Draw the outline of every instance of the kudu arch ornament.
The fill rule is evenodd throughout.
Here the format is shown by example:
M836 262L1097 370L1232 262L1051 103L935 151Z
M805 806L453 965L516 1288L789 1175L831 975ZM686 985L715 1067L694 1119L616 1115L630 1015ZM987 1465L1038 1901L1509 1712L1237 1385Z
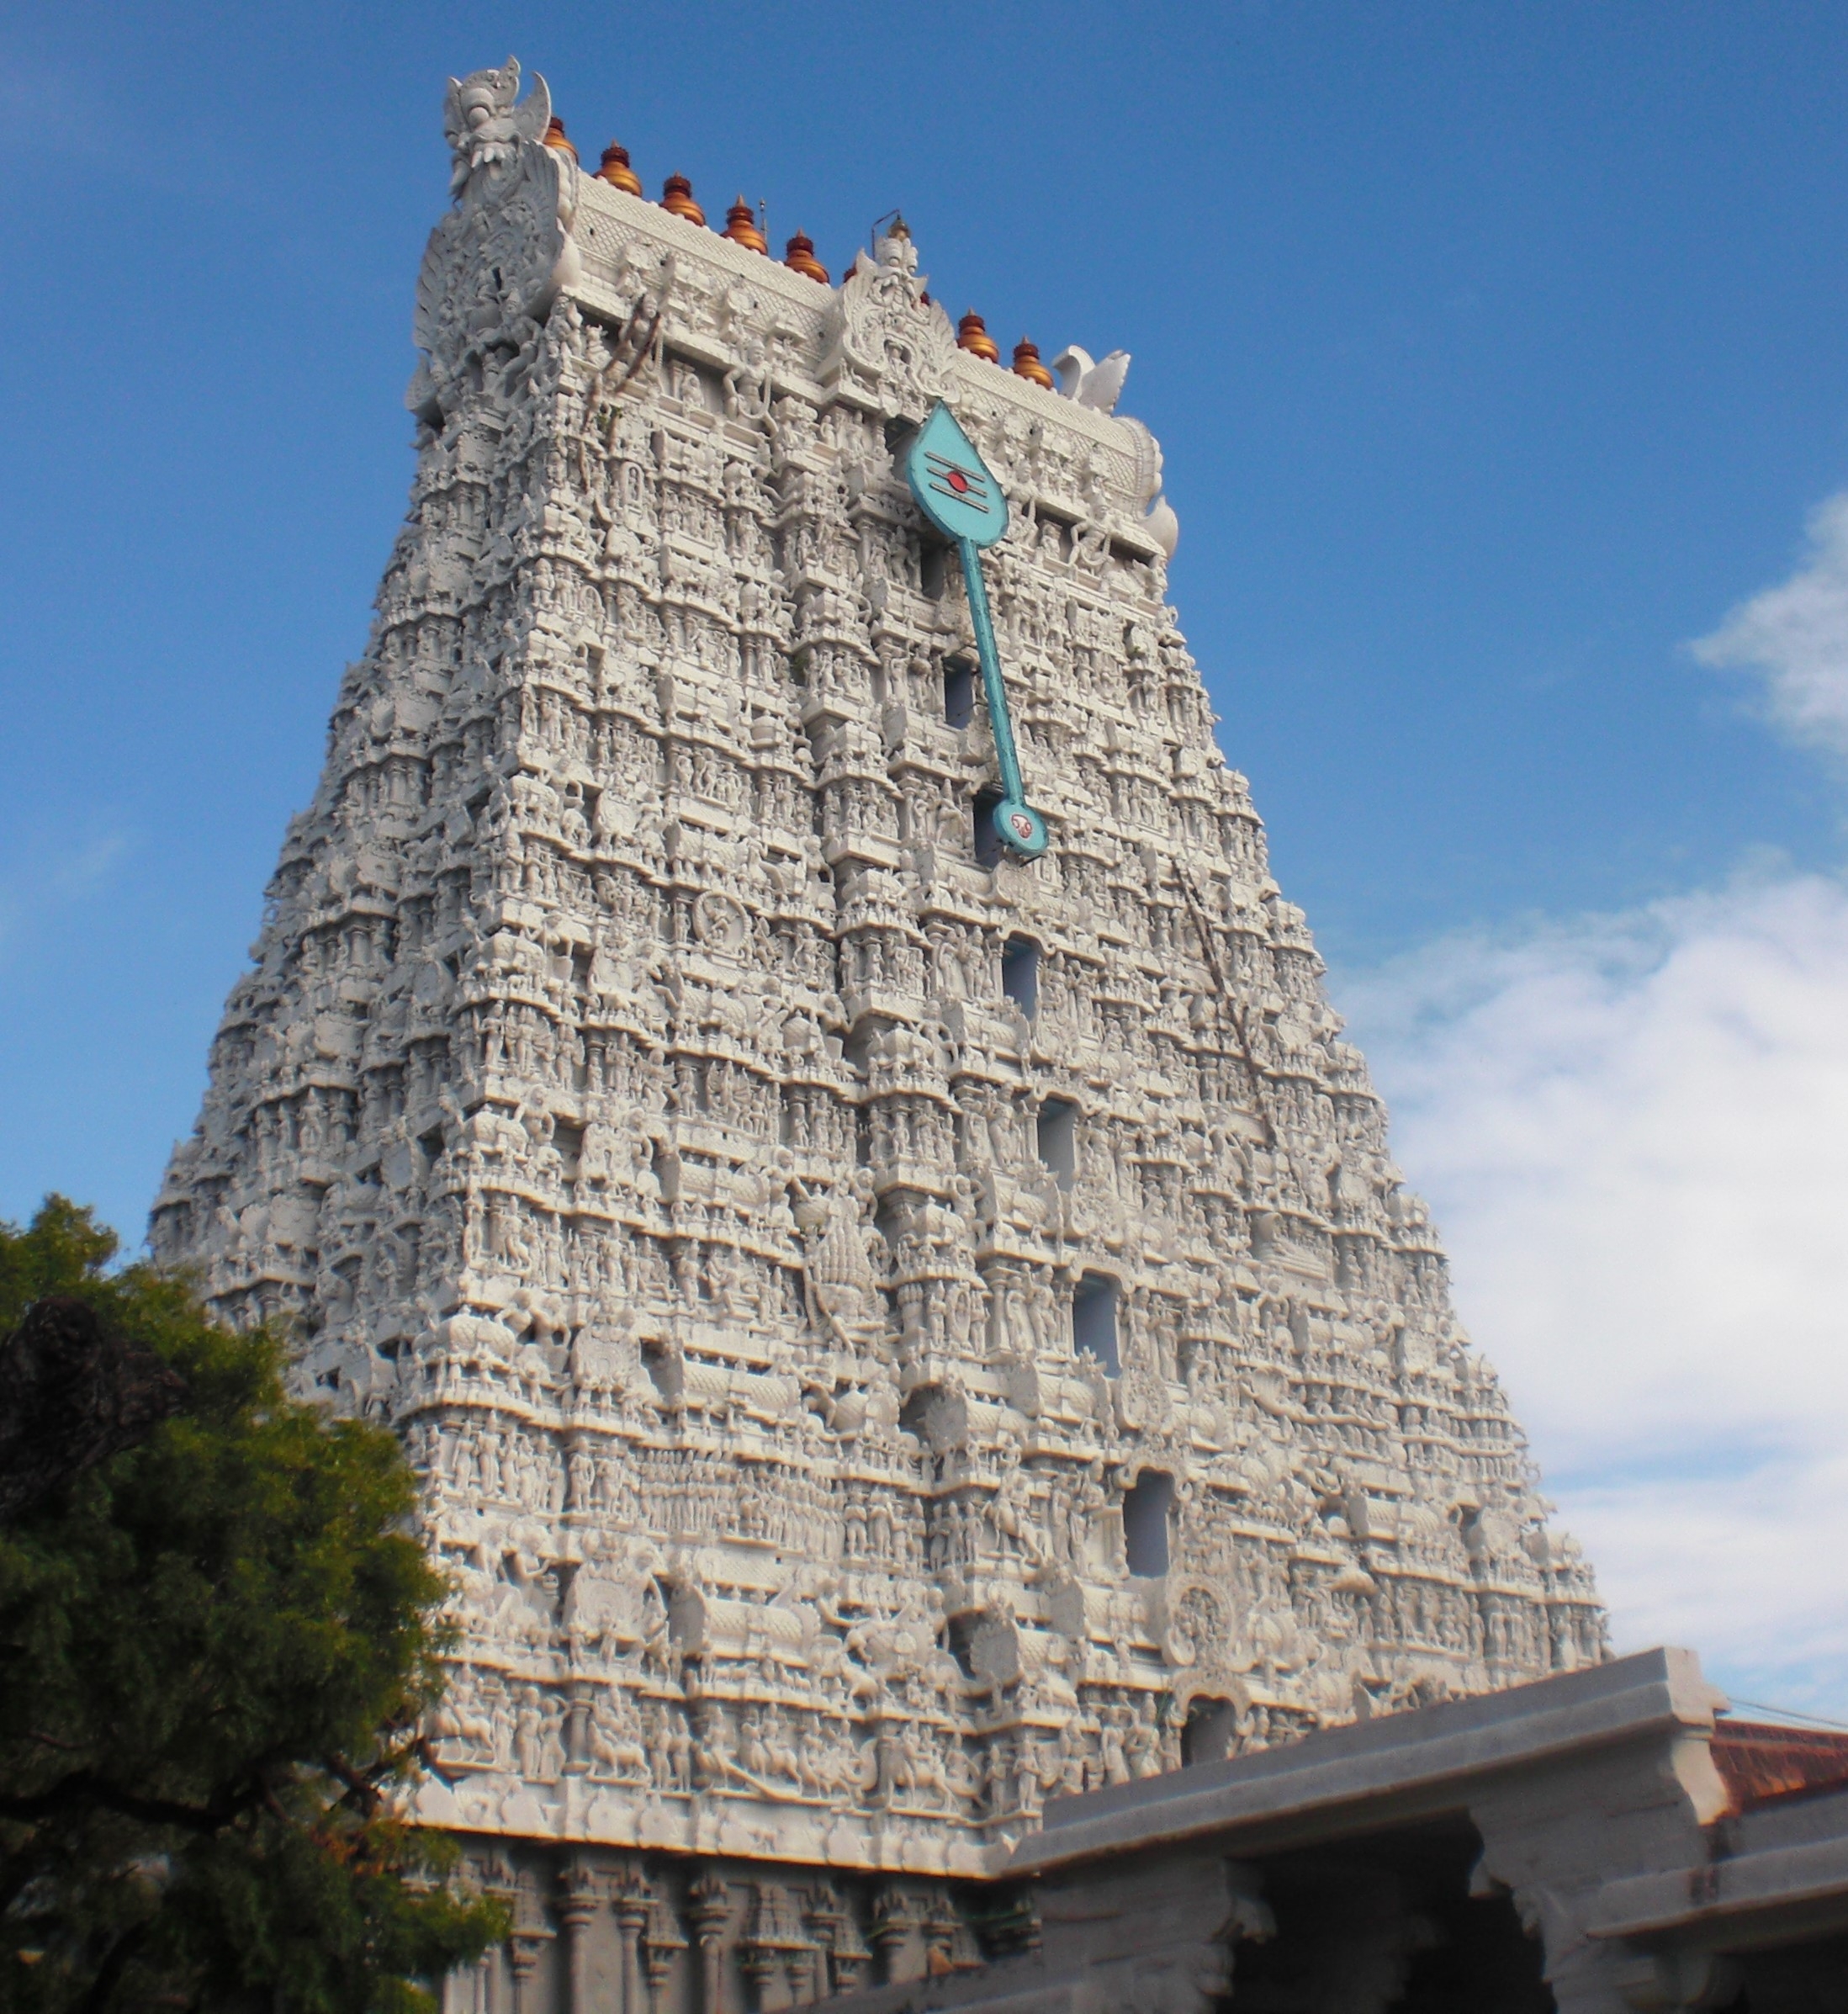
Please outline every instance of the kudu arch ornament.
M954 543L959 554L1000 771L1003 796L992 809L993 828L1004 845L1023 859L1037 859L1046 852L1049 840L1044 819L1026 802L979 555L981 549L998 542L1007 532L1008 515L1005 493L946 405L940 400L912 445L906 464L910 490L929 522Z

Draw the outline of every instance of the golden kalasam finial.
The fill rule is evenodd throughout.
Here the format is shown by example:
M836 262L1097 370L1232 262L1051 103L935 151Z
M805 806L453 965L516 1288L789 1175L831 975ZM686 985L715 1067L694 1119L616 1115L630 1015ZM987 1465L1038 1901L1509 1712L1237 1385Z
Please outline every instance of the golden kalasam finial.
M784 263L789 268L823 284L831 284L829 271L815 258L813 243L806 234L798 231L787 241Z
M722 235L733 241L760 253L768 255L767 241L757 224L752 207L740 193L728 210L726 228Z
M597 177L612 186L639 197L643 193L642 183L632 167L627 150L618 143L613 141L602 151Z
M983 317L972 309L963 315L958 324L957 342L958 347L998 366L1000 357L998 347L987 330Z
M1014 373L1050 390L1054 390L1054 381L1050 372L1041 361L1036 346L1024 337L1015 347L1012 368Z
M703 211L693 197L690 181L685 175L673 174L666 178L660 203L661 207L698 226L704 227L707 220Z
M579 162L577 150L567 135L564 123L559 117L553 115L549 119L543 138L543 144L568 155L575 167Z

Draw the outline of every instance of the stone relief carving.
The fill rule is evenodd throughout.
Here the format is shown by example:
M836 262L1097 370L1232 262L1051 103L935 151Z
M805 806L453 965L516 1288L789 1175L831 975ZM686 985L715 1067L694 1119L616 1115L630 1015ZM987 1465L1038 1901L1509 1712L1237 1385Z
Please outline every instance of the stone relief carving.
M1280 897L1244 777L1227 766L1166 587L1158 448L1114 409L1127 359L1075 360L1075 400L961 352L897 224L833 294L574 169L511 62L450 87L456 205L433 233L418 288L418 473L366 654L342 681L321 787L285 838L253 964L229 999L198 1128L177 1150L153 1218L156 1251L199 1265L227 1318L290 1317L305 1338L299 1378L332 1406L393 1422L426 1477L426 1536L456 1577L454 1675L421 1811L474 1833L942 1876L979 1874L1051 1796L1170 1768L1201 1741L1255 1747L1316 1725L1517 1681L1606 1655L1590 1569L1556 1533L1501 1391L1455 1320L1436 1235L1389 1157L1385 1113L1330 1004L1303 916ZM974 806L993 766L985 725L951 703L972 637L958 584L934 576L884 423L952 401L1014 506L991 585L1023 756L1054 836L1037 865L979 856ZM638 1901L633 1958L696 1968L755 1921L758 1964L783 1967L776 1908L707 1919ZM845 1918L834 1975L861 1964Z
M948 389L951 368L958 354L954 331L942 306L929 299L926 278L918 273L918 252L902 218L877 240L875 256L859 253L830 312L819 373L821 381L841 395L869 393L882 414L919 422Z

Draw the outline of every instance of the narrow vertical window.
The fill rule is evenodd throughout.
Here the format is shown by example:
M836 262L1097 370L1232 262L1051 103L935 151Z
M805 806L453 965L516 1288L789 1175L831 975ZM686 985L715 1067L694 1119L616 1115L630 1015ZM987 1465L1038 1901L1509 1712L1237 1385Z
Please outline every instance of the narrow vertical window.
M1123 1522L1129 1571L1133 1577L1157 1577L1168 1573L1169 1563L1169 1523L1175 1487L1172 1476L1158 1471L1144 1471L1123 1500Z
M975 670L966 660L952 659L945 660L943 669L944 716L946 725L960 730L971 725L974 715Z
M1201 1696L1193 1699L1182 1736L1182 1757L1183 1768L1222 1761L1229 1756L1236 1731L1237 1711L1232 1702Z
M995 807L1003 801L1000 789L991 787L980 792L973 801L973 848L977 865L991 869L998 865L1001 856L1002 842L993 824L993 814Z
M1043 1103L1038 1116L1037 1144L1040 1160L1054 1174L1061 1189L1070 1190L1075 1179L1077 1106L1066 1100L1051 1099Z
M1009 938L1003 950L1002 969L1003 990L1006 997L1015 1003L1030 1020L1037 1012L1040 947L1036 941L1021 935Z
M1094 1358L1110 1378L1119 1375L1120 1367L1117 1317L1118 1282L1109 1275L1088 1272L1082 1275L1075 1292L1072 1306L1073 1348Z

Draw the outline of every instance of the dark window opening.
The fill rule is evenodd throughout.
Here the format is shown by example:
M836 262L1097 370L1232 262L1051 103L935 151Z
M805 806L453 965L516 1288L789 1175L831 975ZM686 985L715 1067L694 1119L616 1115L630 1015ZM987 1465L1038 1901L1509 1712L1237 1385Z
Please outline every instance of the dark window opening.
M1144 1471L1123 1500L1123 1521L1129 1571L1132 1576L1157 1578L1168 1573L1169 1563L1169 1519L1174 1493L1173 1477L1159 1471Z
M1003 951L1002 970L1003 989L1006 997L1015 1003L1030 1020L1037 1013L1040 946L1031 939L1015 935L1008 939Z
M1003 800L1003 794L998 787L990 787L979 792L973 803L973 843L976 859L979 866L992 869L998 864L1002 851L1002 840L993 822L993 810Z
M942 599L947 588L947 549L940 544L925 541L920 549L919 566L920 590L926 597L935 601Z
M1054 1174L1062 1190L1072 1188L1075 1176L1077 1106L1066 1100L1047 1100L1040 1109L1037 1132L1037 1146L1040 1160Z
M1547 1950L1539 1936L1526 1935L1512 1900L1507 1894L1470 1896L1470 1870L1481 1856L1480 1836L1468 1825L1452 1821L1388 1830L1300 1851L1265 1856L1263 1894L1275 1916L1276 1934L1263 1942L1247 1941L1238 1947L1238 1997L1251 2006L1298 2006L1332 2001L1357 1947L1350 1941L1374 1910L1394 1911L1393 1921L1417 1920L1424 1929L1398 1973L1390 2005L1397 2014L1554 2014L1555 2001L1543 1975Z
M1229 1701L1198 1696L1189 1704L1188 1718L1182 1732L1182 1759L1183 1767L1221 1761L1227 1757L1236 1731L1236 1708Z
M1074 1349L1093 1356L1109 1377L1117 1377L1120 1369L1117 1328L1118 1283L1112 1276L1087 1272L1080 1278L1072 1302L1072 1330Z
M943 669L944 716L946 725L956 730L970 727L974 717L975 669L964 660L952 659L945 661Z

